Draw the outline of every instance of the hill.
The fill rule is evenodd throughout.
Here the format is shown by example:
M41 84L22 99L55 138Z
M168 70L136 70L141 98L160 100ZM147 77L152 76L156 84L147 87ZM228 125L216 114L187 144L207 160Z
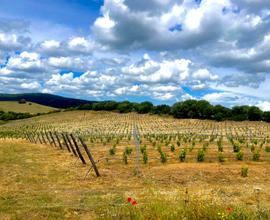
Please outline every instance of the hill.
M0 94L0 101L18 101L22 99L24 99L29 102L32 102L47 106L49 106L55 108L63 108L63 109L67 108L74 107L84 104L90 103L94 103L95 102L83 100L70 98L63 97L56 95L41 93L25 93L23 94Z
M0 111L9 112L9 111L19 113L28 113L32 114L43 113L47 113L51 111L57 110L57 108L50 107L42 105L35 103L29 102L22 104L20 104L16 101L0 101Z

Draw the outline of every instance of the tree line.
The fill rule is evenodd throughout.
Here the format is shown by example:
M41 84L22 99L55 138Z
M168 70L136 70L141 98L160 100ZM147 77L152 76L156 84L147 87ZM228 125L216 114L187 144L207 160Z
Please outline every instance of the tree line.
M228 120L239 121L243 121L247 120L252 121L263 121L270 122L270 112L261 110L255 106L249 106L245 105L241 106L236 106L232 108L228 108L221 105L211 105L208 101L202 100L187 100L182 102L178 102L171 106L163 104L154 106L151 102L146 101L141 103L137 103L126 101L121 102L111 101L92 102L84 104L79 105L78 107L74 107L66 109L65 111L74 110L83 110L106 111L113 111L123 113L136 112L140 114L148 114L146 113L161 115L170 115L175 118L184 119L206 119L220 121ZM6 112L0 111L0 120L5 121L29 118L31 117L58 112L62 110L57 110L47 113L40 113L36 114L24 113Z
M252 121L263 121L270 122L270 112L268 111L264 112L255 106L249 106L245 105L241 106L236 106L232 108L228 108L221 105L211 105L208 101L202 100L187 100L182 102L178 102L171 106L163 104L154 106L151 102L145 101L147 102L137 103L126 101L122 102L110 101L105 101L94 103L83 104L75 108L69 109L83 110L106 111L114 111L122 113L135 112L142 114L151 113L149 114L166 115L171 115L175 118L188 119L207 119L219 121L229 120L238 121L243 121L247 120Z

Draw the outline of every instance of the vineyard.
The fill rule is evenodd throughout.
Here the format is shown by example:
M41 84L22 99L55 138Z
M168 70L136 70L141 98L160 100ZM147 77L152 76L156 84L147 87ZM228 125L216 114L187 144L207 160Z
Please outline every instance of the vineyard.
M103 112L95 112L88 111L84 112L67 112L25 120L13 122L0 127L0 136L3 138L29 138L28 135L32 135L41 143L51 142L55 139L61 137L59 144L61 149L66 143L63 134L72 134L83 139L91 148L97 158L104 158L111 160L127 162L124 157L127 156L130 163L134 163L135 151L135 147L133 131L136 126L138 132L140 149L141 154L140 159L141 163L154 163L159 161L163 163L188 162L216 162L233 161L242 160L247 161L251 160L258 161L269 161L270 157L270 127L268 123L260 122L218 122L198 120L176 120L171 118L146 115L132 114L122 114ZM124 155L129 148L131 152L127 155ZM48 137L49 134L54 137Z
M0 126L0 138L4 145L13 146L12 154L7 156L9 165L15 152L31 150L31 157L42 162L40 169L42 174L43 167L57 173L66 173L65 177L58 174L48 184L54 186L60 195L53 194L52 190L46 192L53 198L59 196L63 202L61 212L71 214L75 219L73 211L79 212L79 219L86 215L86 211L94 211L94 216L104 215L104 219L133 219L130 215L141 216L137 219L163 219L161 210L165 209L164 216L190 216L186 219L205 219L205 215L212 216L207 219L238 219L245 214L246 218L240 219L256 219L259 215L261 219L266 219L270 216L269 205L269 178L268 174L270 157L270 124L263 122L234 122L230 121L218 122L208 120L182 119L176 119L154 115L133 113L121 114L111 112L83 111L69 111L9 122ZM138 209L130 209L125 200L129 195L138 199ZM225 210L229 206L234 207L237 218L229 218ZM47 190L42 181L49 181L49 179L42 180L40 186L35 183L40 181L36 178L33 184L34 189L40 188ZM77 195L85 196L89 195L80 204L77 208ZM227 217L221 218L215 210L224 211ZM8 176L5 172L13 172L7 167L1 171ZM153 212L160 212L157 218L151 216ZM99 195L98 205L92 199ZM108 204L108 195L113 202ZM155 198L155 202L151 202L150 198ZM53 204L58 203L51 198ZM192 214L196 208L198 213ZM0 200L0 214L1 212L1 198ZM110 216L114 212L115 218ZM172 214L171 209L176 209ZM62 198L68 195L68 199ZM47 208L42 206L43 211Z

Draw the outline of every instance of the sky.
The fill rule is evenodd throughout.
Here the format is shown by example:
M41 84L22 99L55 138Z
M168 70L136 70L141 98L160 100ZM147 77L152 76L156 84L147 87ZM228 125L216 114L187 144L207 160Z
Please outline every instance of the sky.
M270 0L103 0L0 0L0 93L21 93L40 92L90 100L112 100L121 101L126 100L138 102L150 101L156 104L170 104L189 99L204 99L215 105L220 104L230 107L237 105L255 105L266 111L270 110Z

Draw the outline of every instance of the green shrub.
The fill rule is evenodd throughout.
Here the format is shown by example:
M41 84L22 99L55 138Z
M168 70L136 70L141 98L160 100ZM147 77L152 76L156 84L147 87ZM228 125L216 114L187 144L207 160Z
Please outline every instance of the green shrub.
M266 146L265 149L266 152L270 152L270 146Z
M242 151L240 151L236 153L236 158L237 160L241 160L242 162L243 158L244 155Z
M163 152L161 150L160 154L160 158L162 163L166 163L167 161L167 155Z
M254 152L253 157L253 161L259 161L260 157L260 153L261 152L258 151Z
M143 150L143 163L146 164L147 164L148 160L148 157L146 149L144 152Z
M203 162L204 160L205 155L205 151L202 149L201 148L198 152L197 157L197 161L199 162Z
M115 155L116 151L116 145L115 144L112 148L111 147L109 151L110 155Z
M224 152L223 154L223 152L219 152L218 154L218 158L219 162L225 162Z
M179 160L182 162L184 162L186 158L186 149L182 149L180 152L179 156Z
M251 152L254 152L255 148L255 147L252 143L251 148Z
M242 167L241 170L241 176L243 177L247 177L248 175L248 167Z
M146 145L144 145L144 146L140 148L141 153L142 153L143 155L144 151L146 151Z
M180 145L180 141L178 139L177 144L178 148Z
M126 155L130 155L132 152L132 148L128 147L125 148L125 153Z
M221 152L223 152L223 146L221 145L218 146L218 151Z
M175 150L175 146L172 144L171 143L170 148L171 152L174 152Z
M204 143L203 146L203 150L206 151L209 145L209 143Z
M236 143L233 143L233 151L235 152L239 152L241 149L240 145Z

